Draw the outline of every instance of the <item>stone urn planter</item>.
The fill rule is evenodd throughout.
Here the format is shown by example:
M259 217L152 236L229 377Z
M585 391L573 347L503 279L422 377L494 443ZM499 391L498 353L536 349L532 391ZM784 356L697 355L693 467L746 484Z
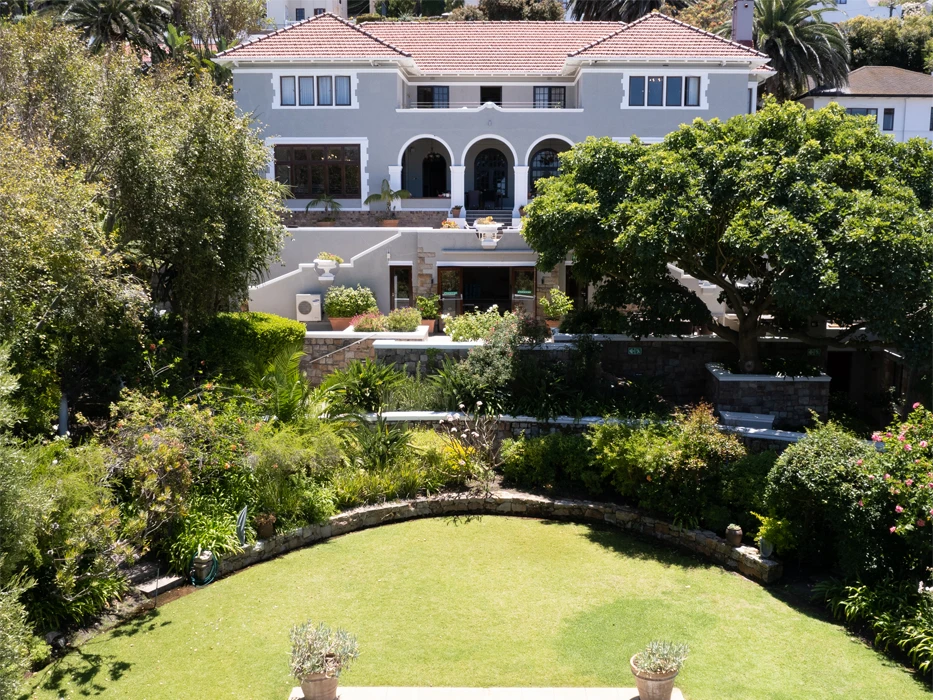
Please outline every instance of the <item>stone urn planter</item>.
M329 318L332 330L337 331L345 331L351 326L352 318Z
M307 700L333 700L337 699L338 679L334 678L318 673L306 677L299 683L303 693L303 697Z
M630 660L631 671L635 677L639 700L670 700L673 691L675 679L680 671L675 671L667 673L655 673L639 670L635 664L636 653Z
M337 261L329 259L316 259L312 262L317 266L319 281L334 281L334 271L338 265Z
M492 223L486 224L475 223L474 226L477 231L483 239L492 238L496 236L501 225L497 221Z
M725 538L728 544L734 547L739 547L742 543L743 531L741 527L737 525L731 524L726 528Z

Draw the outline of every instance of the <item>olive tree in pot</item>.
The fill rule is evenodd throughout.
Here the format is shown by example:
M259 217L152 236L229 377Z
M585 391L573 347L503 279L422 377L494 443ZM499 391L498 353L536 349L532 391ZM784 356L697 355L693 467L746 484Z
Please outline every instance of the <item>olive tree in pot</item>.
M540 297L538 301L545 316L546 322L549 329L558 329L563 318L573 309L573 302L570 297L559 289L555 288L550 290L549 294L550 298L546 297Z
M416 300L416 306L421 315L421 325L429 326L429 333L434 333L436 329L437 318L440 310L440 295L431 295L429 296L418 296Z
M639 700L670 700L673 691L675 679L688 655L689 650L688 645L662 641L651 641L644 650L631 657L630 663L632 672L635 677Z
M367 313L379 311L377 302L370 288L359 285L355 288L338 285L330 288L325 295L324 304L324 311L330 321L332 329L338 331L346 330L351 324L353 317Z
M292 628L290 636L292 646L291 659L291 672L300 683L305 700L336 700L339 675L359 654L356 638L342 629L332 629L323 623L316 625L310 621Z

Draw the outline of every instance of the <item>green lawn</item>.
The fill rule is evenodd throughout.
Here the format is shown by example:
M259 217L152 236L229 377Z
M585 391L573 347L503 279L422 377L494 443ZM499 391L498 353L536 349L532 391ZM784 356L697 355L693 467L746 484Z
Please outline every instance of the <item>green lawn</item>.
M363 653L343 681L347 685L536 686L633 686L627 659L652 637L688 641L692 652L678 682L689 700L839 698L929 699L929 693L907 673L848 635L838 626L797 611L757 584L686 555L612 531L526 519L488 517L463 523L437 519L410 522L351 534L246 570L160 608L149 616L94 639L34 679L35 698L99 696L147 700L192 697L285 699L292 684L288 671L288 629L307 618L345 627L358 635Z

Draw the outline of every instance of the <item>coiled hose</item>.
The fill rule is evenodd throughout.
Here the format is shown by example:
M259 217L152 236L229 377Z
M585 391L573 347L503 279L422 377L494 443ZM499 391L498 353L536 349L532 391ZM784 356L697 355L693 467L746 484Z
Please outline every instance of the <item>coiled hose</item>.
M199 579L196 575L196 568L193 561L202 553L198 551L191 559L189 567L189 578L192 585L196 587L206 586L214 581L217 575L219 566L219 562L215 554L211 551L212 561L210 569L204 579Z

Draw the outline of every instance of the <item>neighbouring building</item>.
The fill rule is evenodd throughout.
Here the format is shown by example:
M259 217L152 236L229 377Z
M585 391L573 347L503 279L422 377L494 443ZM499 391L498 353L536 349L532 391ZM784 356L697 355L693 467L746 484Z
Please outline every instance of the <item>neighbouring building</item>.
M771 75L767 55L656 13L629 24L601 22L380 22L355 25L327 12L237 46L216 59L232 68L237 105L264 125L263 137L275 156L267 175L289 186L292 237L264 283L252 289L250 307L304 320L316 330L318 314L297 312L297 295L325 293L331 283L372 287L383 311L412 304L416 295L441 294L444 312L455 314L496 304L501 308L535 310L535 299L556 285L579 296L568 264L549 271L536 269L537 257L520 236L522 207L534 196L536 180L558 173L558 154L591 135L654 142L696 117L725 119L755 110L760 83ZM384 180L393 190L408 189L412 198L397 200L391 216L382 203L366 204L367 197L381 190ZM322 250L344 258L333 279L315 259ZM481 235L470 226L480 216L491 216L502 225L496 233ZM715 307L717 292L671 271ZM320 224L327 216L320 198L331 197L342 206L334 223ZM741 0L740 23L751 22L750 2ZM440 228L445 219L455 220L460 229Z
M284 28L309 18L327 13L344 18L348 17L348 0L266 0L267 16L271 23L273 28Z
M811 90L799 100L806 106L815 109L822 108L833 102L840 104L849 114L873 117L883 132L889 134L898 141L905 141L913 137L933 138L933 76L892 66L866 66L850 72L848 86L836 88L821 87Z
M905 5L919 5L922 11L929 13L933 4L930 0L925 0L921 2L895 2L894 7L890 7L891 3L885 3L880 0L836 0L835 4L822 12L823 19L828 22L839 23L860 16L865 16L877 19L885 19L901 16Z

